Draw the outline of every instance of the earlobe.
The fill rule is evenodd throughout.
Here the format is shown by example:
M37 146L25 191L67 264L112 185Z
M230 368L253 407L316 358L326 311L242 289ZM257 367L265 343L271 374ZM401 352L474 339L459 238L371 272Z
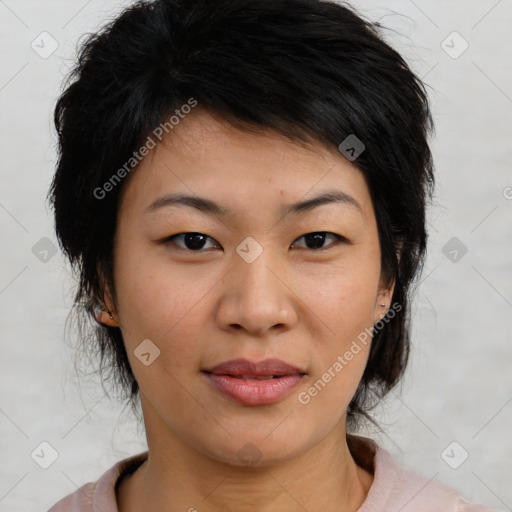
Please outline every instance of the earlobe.
M393 295L395 284L394 280L390 285L385 287L381 287L381 288L376 300L374 318L374 323L375 323L381 320L386 316L387 312L391 306L391 300Z
M376 302L374 320L374 324L383 319L386 315L388 311L391 307L391 302L393 295L396 281L394 280L388 285L381 281L380 286L380 291ZM400 262L402 243L400 240L397 245L396 255L398 263Z
M386 314L389 307L389 305L387 301L386 302L379 300L376 305L375 309L374 320L374 324L383 319Z
M105 285L103 296L103 300L97 298L98 302L94 309L95 318L98 323L109 326L117 327L118 325L116 317L117 316L113 306L112 296L111 295L109 286Z
M118 327L117 316L115 310L110 287L106 281L103 273L99 264L98 265L97 269L103 288L103 298L96 297L97 303L94 309L94 315L97 322L101 324L114 327Z
M97 305L94 311L97 322L104 325L113 326L118 326L116 319L116 314L106 309L100 305Z

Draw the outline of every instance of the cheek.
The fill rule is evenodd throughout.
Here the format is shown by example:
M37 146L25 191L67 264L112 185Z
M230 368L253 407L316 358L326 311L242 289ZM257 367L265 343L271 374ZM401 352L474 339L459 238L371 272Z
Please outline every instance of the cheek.
M380 251L366 248L342 255L337 262L327 265L320 265L314 264L297 272L295 282L298 290L297 294L317 317L327 338L332 336L338 340L357 335L358 331L373 324L373 317L380 272Z
M219 279L205 268L202 276L199 266L171 264L165 257L155 255L158 251L137 251L137 247L125 245L117 252L122 255L116 265L116 287L122 334L134 374L142 386L146 378L171 380L166 370L172 374L178 374L197 365L200 344L204 334L204 305L208 295ZM147 339L151 340L160 352L154 370L158 370L157 376L153 370L150 376L135 356L134 352L142 341Z
M306 303L307 309L314 312L316 320L310 327L310 336L315 341L313 374L301 404L311 400L311 409L326 407L341 414L348 404L356 390L365 368L371 343L371 331L380 270L380 252L366 250L358 254L354 251L350 258L341 259L336 268L314 273L303 272L301 278L302 288L301 293L303 297L307 297Z
M190 396L183 390L190 373L197 365L200 337L203 323L197 320L198 303L212 285L208 286L200 281L190 282L190 277L177 271L170 265L163 268L147 260L143 264L131 265L128 257L119 268L119 283L118 290L120 315L122 319L122 334L131 367L142 393L151 399L154 404L167 404L170 409L184 411L191 407ZM148 351L153 362L147 365L137 356ZM144 345L150 349L141 350L143 340L150 339L152 343ZM173 405L169 405L169 397L172 397Z
M149 339L159 348L161 360L167 359L171 348L165 340L169 339L180 326L180 319L185 316L189 300L188 289L182 277L170 266L161 269L162 265L151 258L151 250L144 251L142 246L128 241L116 248L115 279L121 331L131 365L138 379L137 370L140 364L134 357L133 353L143 340Z
M369 279L368 288L362 288L359 280L354 276L346 279L341 278L315 296L310 296L318 312L319 319L311 330L311 337L315 342L312 357L313 362L312 372L307 386L298 397L298 402L306 407L305 414L313 422L316 414L330 414L333 421L341 418L356 391L365 369L371 344L371 329L373 325L373 315L375 300L375 283Z
M180 268L169 263L159 254L161 250L145 246L142 242L125 237L125 242L116 247L116 288L118 300L119 313L127 330L146 337L150 334L156 337L160 337L175 324L183 314L189 302L193 300L196 289Z

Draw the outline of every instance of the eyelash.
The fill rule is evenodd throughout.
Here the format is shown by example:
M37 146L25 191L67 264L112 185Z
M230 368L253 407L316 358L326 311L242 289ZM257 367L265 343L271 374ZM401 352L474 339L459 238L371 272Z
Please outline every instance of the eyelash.
M338 234L325 231L319 231L315 232L312 232L302 235L298 238L296 240L303 238L308 235L319 234L325 234L330 235L336 239L336 242L325 247L320 248L316 249L310 249L304 246L302 249L310 250L316 252L322 251L343 242L349 242L346 238ZM215 240L214 239L202 233L198 232L187 232L183 233L172 235L163 239L162 243L167 245L171 243L177 245L174 240L174 239L178 237L182 237L189 234L202 235L211 240ZM205 252L203 248L196 250L189 249L185 247L177 246L181 249L185 251L194 253Z

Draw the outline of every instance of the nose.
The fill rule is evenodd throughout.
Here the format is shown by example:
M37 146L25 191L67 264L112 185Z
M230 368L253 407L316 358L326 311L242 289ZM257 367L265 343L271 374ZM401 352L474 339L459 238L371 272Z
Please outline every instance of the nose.
M217 311L217 320L221 328L225 330L243 330L254 335L261 336L271 331L278 331L290 329L297 321L296 296L290 286L286 281L286 274L282 265L278 266L268 250L264 250L262 254L250 264L236 255L234 259L234 267L225 278L219 305Z

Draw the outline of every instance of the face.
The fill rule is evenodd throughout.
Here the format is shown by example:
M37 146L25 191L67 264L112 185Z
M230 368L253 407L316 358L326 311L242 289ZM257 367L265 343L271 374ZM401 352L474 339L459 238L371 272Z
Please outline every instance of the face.
M345 427L345 412L364 371L370 343L357 342L358 336L380 319L388 308L392 289L380 288L380 249L373 206L363 174L339 152L319 146L308 150L271 132L249 135L198 109L185 118L145 158L124 185L119 204L114 263L115 302L109 302L114 320L103 314L102 322L120 327L133 371L139 385L148 437L189 446L212 459L240 466L243 450L257 450L260 465L268 465L299 456L325 439L333 430ZM232 390L239 385L254 386L241 400L225 394L204 371L236 357L258 362L272 357L304 371L303 377L286 377L286 393L271 394L269 380L227 385ZM167 194L193 195L217 203L220 211L178 203L148 207ZM342 199L293 209L292 205L310 200L328 191Z

